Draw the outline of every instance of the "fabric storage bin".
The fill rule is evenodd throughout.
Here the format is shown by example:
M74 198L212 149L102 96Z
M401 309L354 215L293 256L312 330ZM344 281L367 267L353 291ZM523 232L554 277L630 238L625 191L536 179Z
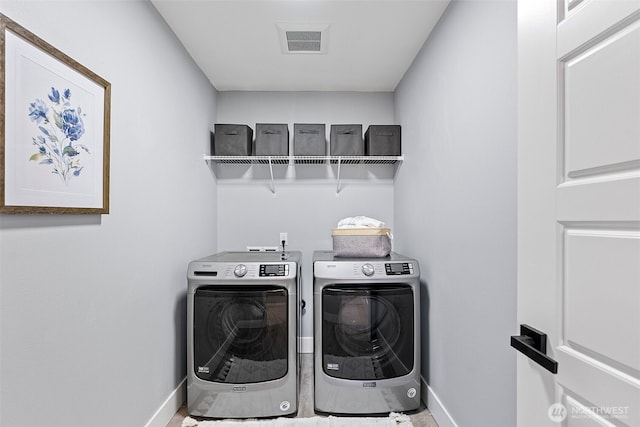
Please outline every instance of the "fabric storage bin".
M249 126L240 124L215 124L212 147L212 154L218 156L249 156L252 152L253 131Z
M364 156L364 146L362 134L362 124L346 124L344 125L331 125L330 138L330 154L333 156Z
M268 124L260 123L256 125L255 155L260 156L289 156L289 133L287 124Z
M326 156L326 129L325 124L306 124L294 123L294 143L293 145L294 155L301 156Z
M342 257L385 257L389 255L391 251L391 234L389 228L338 228L333 230L332 234L334 255Z
M365 155L378 156L401 156L401 127L398 125L370 125L365 133L364 139L365 147Z

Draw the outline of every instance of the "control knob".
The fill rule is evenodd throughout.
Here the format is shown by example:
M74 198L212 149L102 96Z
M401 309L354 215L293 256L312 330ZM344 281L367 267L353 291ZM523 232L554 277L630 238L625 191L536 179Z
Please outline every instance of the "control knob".
M247 272L247 268L246 265L242 264L238 264L235 268L234 271L234 275L239 278L245 276Z
M374 273L374 267L372 264L368 263L367 263L362 266L362 271L365 276L372 276Z

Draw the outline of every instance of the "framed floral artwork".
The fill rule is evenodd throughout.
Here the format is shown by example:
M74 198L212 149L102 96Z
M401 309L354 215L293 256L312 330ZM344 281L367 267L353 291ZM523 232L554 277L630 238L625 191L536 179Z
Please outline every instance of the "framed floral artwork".
M110 87L108 82L4 15L0 15L0 213L23 214L109 214Z

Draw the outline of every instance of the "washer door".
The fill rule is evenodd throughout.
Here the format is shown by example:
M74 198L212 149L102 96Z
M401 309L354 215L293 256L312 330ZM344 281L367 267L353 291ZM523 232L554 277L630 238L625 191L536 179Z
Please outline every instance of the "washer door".
M412 371L414 362L414 320L413 293L410 286L399 284L358 286L336 285L325 287L322 291L322 346L323 368L325 374L338 378L354 380L373 380L398 377L405 375Z
M203 380L226 383L252 383L268 381L284 377L287 373L288 335L287 292L285 288L270 286L249 287L236 285L232 287L218 286L210 286L197 289L194 296L194 323L193 337L195 374Z

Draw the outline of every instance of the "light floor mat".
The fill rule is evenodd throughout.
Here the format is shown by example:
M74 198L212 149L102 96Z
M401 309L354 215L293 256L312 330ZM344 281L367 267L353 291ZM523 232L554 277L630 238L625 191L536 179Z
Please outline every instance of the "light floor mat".
M182 427L414 427L408 415L391 412L388 417L339 417L331 416L327 417L295 418L284 418L252 420L214 420L198 421L188 416L183 420Z

